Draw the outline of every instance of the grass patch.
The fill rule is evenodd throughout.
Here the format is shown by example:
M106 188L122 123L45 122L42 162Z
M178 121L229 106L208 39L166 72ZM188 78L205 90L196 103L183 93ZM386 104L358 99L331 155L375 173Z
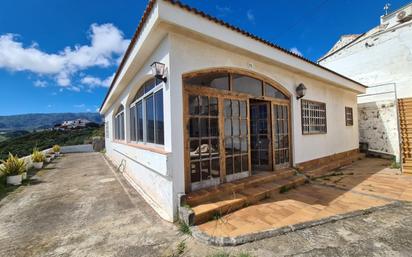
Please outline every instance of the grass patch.
M216 212L212 215L212 219L215 220L219 220L222 216L220 212Z
M293 189L297 186L291 185L293 186L287 186L286 185L282 186L279 190L279 193L282 194L283 194L291 190L292 189Z
M179 221L179 231L184 234L191 235L191 231L189 225L182 221Z
M238 257L251 257L253 256L248 253L241 253L236 256Z
M179 255L183 254L186 249L186 243L183 241L182 241L178 244L177 249L177 254Z

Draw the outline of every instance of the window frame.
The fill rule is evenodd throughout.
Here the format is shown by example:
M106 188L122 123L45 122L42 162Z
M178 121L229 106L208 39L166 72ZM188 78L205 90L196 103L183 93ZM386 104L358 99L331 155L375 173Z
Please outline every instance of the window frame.
M145 89L141 87L143 87L152 79L156 84L153 88L146 92L145 92L139 97L133 100L133 101L129 106L129 110L135 107L134 111L137 111L137 105L141 102L142 113L142 117L143 125L142 123L143 137L141 141L136 133L136 141L129 140L131 142L137 144L150 146L159 147L163 148L165 143L164 136L165 136L164 129L164 124L163 127L163 144L159 144L147 141L147 131L146 108L146 102L148 97L153 96L153 103L154 107L153 112L154 117L156 115L156 111L155 107L156 107L154 100L155 98L155 94L162 91L163 111L163 123L164 121L164 82L156 79L157 78L151 78L143 83L139 89L136 93L136 96L141 89ZM156 142L156 120L154 120L154 138ZM137 133L138 122L137 124L137 117L135 120L135 128ZM130 139L133 132L130 128ZM132 113L129 114L132 115Z
M351 107L345 106L345 125L348 126L353 126L354 124L353 112L353 108ZM350 113L347 112L350 111ZM350 118L348 117L349 115L350 117Z
M125 132L126 134L125 125L126 125L125 120L125 109L123 105L121 105L118 109L118 110L115 116L114 117L114 140L117 141L125 141L126 139L126 137ZM121 127L123 131L119 131ZM120 121L120 125L119 123Z
M322 102L304 99L301 99L301 103L300 101L301 107L301 123L302 135L318 135L327 134L328 129L327 128L327 108L326 103ZM307 116L309 117L304 116L304 110L305 112L304 106L304 102L307 102L312 104L316 104L324 107L323 109L325 114L324 115L324 122L325 120L324 127L325 127L324 131L313 131L311 132L309 128L309 131L305 131L305 124L304 122L305 118L313 118L313 116ZM313 126L313 124L309 124L309 126ZM318 118L320 117L316 117L314 118Z

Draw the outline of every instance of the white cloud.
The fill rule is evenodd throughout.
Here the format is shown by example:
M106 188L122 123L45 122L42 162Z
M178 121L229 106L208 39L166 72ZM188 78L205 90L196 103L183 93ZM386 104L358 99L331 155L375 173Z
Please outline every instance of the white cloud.
M252 11L252 10L249 9L246 14L248 20L253 23L255 22L255 16Z
M113 79L115 74L112 74L112 75L103 80L97 77L91 76L86 76L81 79L81 83L87 85L92 88L97 87L109 87L112 82Z
M90 45L77 45L73 47L66 47L61 51L57 53L47 53L39 49L38 43L34 43L29 46L24 46L17 35L13 34L8 34L0 35L0 68L6 69L12 71L28 71L40 75L48 75L52 76L60 86L69 88L73 75L78 72L93 67L108 67L117 63L119 56L122 56L130 41L124 38L123 32L112 24L91 24L89 33Z
M47 87L47 82L42 80L37 80L34 82L34 86L36 87L43 88Z
M293 48L290 48L290 52L291 52L297 55L302 56L304 55L299 51L299 49L295 47L291 47Z
M85 104L76 104L78 105L74 105L73 107L78 108L84 108L85 106Z

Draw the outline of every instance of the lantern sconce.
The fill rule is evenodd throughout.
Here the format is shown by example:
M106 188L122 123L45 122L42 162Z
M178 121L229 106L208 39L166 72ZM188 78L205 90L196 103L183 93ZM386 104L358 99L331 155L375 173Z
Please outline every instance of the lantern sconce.
M302 83L300 83L296 89L296 93L297 95L296 99L298 100L303 97L305 96L307 90L306 86Z
M155 61L157 62L154 62L150 65L152 70L152 75L153 73L154 77L166 83L167 81L167 69L165 64Z

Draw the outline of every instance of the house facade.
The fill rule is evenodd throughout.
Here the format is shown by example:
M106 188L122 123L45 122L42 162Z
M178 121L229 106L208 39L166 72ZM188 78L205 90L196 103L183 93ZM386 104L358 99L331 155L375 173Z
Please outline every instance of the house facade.
M276 172L289 167L300 167L341 154L348 155L357 154L359 143L357 112L357 95L365 92L365 87L361 84L329 70L226 23L176 1L160 0L150 1L100 110L105 119L106 133L106 154L120 168L127 179L163 218L170 221L176 221L180 195L255 175L262 171ZM163 64L165 68L163 75L154 77L151 65L156 62ZM306 88L305 96L298 95L297 88Z
M409 135L412 126L404 126L412 112L406 113L409 107L405 107L405 102L412 101L412 3L381 17L379 25L362 34L356 35L344 35L325 56L319 59L319 64L360 82L368 86L366 93L358 97L360 141L368 144L371 151L392 155L399 160L403 150L404 160L411 158L411 149L410 144L412 139ZM403 140L403 149L399 146ZM397 99L401 99L398 106Z

